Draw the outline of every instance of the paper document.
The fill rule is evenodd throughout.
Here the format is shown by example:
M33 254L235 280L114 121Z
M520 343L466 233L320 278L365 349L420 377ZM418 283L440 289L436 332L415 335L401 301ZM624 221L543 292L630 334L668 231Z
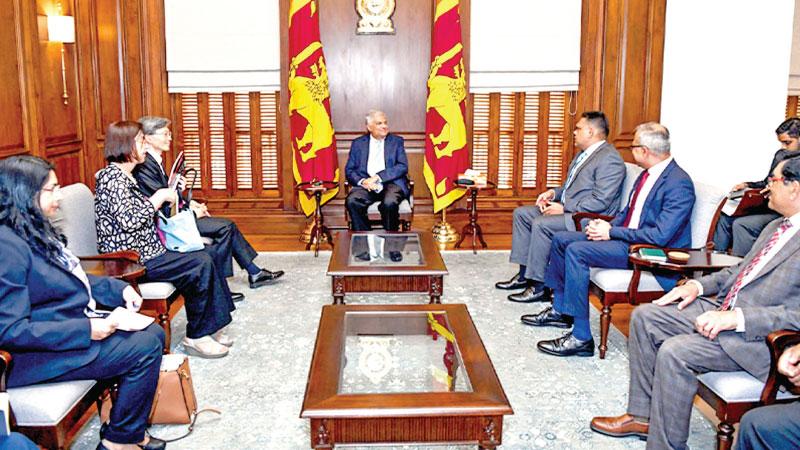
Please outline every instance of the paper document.
M154 318L127 309L122 307L118 307L106 318L117 323L117 329L124 331L137 331L142 330L154 322Z
M172 189L176 189L178 181L180 175L182 175L185 169L185 157L183 152L180 152L177 156L173 164L169 174L168 183L168 187Z

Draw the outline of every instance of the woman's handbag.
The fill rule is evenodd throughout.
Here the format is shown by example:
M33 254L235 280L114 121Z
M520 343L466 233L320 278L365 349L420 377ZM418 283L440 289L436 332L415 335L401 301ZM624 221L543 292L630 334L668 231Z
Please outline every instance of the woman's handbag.
M179 192L178 199L179 199L177 207L173 206L173 216L169 218L165 217L162 212L158 212L158 231L163 244L167 249L178 252L185 253L204 249L204 244L197 227L196 220L194 213L190 210L189 206L191 199L193 187L196 177L197 172L193 169L184 171L184 175L192 171L194 176L190 185L189 185L187 198L183 199Z
M209 412L221 413L214 409L204 409L198 412L189 364L189 360L185 355L175 354L169 354L162 357L161 368L157 388L148 421L149 424L190 424L188 431L183 435L176 438L165 440L167 442L172 442L183 438L192 433L198 413Z

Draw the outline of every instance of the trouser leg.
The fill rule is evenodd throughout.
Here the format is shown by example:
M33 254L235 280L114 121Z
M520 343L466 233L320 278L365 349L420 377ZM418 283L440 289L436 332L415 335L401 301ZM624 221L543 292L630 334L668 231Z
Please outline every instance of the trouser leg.
M184 297L187 320L187 327L186 336L193 339L212 334L230 323L231 319L230 312L235 309L225 278L220 274L211 257L204 252L178 253L170 251L145 263L146 270L145 281L166 281L174 284Z
M383 226L386 231L399 231L399 206L404 197L402 190L399 186L392 183L384 184L384 190L380 193L382 197L381 203L379 205L379 209L381 216Z
M743 256L749 252L763 229L772 221L781 216L776 213L768 213L766 214L759 214L748 216L740 217L733 223L732 236L733 241L732 254L736 256Z
M367 211L370 204L377 200L377 195L367 190L360 186L354 186L348 195L345 202L351 222L351 227L353 231L367 231L371 229L369 224Z
M204 217L197 221L198 229L201 235L212 239L215 244L219 244L224 251L225 259L225 265L221 266L225 275L232 276L232 270L231 257L236 260L239 266L244 269L248 265L256 258L257 252L252 246L244 237L235 222L228 219L216 217ZM215 257L215 262L219 262Z
M540 216L534 219L531 225L529 248L527 254L525 278L539 282L543 282L545 278L545 273L548 263L552 239L555 233L563 231L574 231L574 226L568 226L564 215L552 215L550 216Z
M746 413L740 421L737 450L779 450L792 448L800 442L800 400L792 403L774 405L756 408Z
M732 230L733 224L736 218L727 215L723 213L719 217L715 230L713 241L715 250L723 252L727 251L731 244L732 240Z
M163 330L155 323L144 330L136 332L117 331L102 341L93 341L92 345L100 345L100 351L96 359L89 364L61 376L51 381L63 381L87 379L96 379L101 380L117 378L119 387L117 398L111 410L109 427L104 437L110 441L123 444L139 443L143 440L158 381L160 365L165 337Z
M565 269L565 256L567 247L572 243L578 241L586 240L585 234L578 232L572 232L567 231L554 234L552 239L548 265L545 274L545 285L553 290L554 299L559 296L563 296L564 291Z
M541 212L537 206L522 206L518 207L513 211L512 230L512 246L509 261L521 265L527 264L531 240L531 227L533 222L536 218L541 216Z

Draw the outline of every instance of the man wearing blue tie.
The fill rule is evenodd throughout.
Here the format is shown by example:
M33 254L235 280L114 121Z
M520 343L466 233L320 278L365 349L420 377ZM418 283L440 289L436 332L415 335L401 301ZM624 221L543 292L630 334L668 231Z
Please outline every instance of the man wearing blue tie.
M512 243L510 262L520 264L519 272L509 280L495 283L497 289L524 289L524 291L509 295L507 300L524 303L549 300L549 293L543 282L548 261L552 236L559 231L575 231L571 213L580 212L590 212L613 216L619 209L621 188L626 172L623 160L614 146L606 141L608 133L608 122L603 112L591 111L582 114L573 131L575 144L580 151L570 165L564 185L546 191L539 195L534 205L522 206L514 209Z
M631 244L645 243L663 247L689 247L691 243L690 217L695 201L694 187L690 176L679 167L670 154L669 130L654 121L637 126L631 148L634 159L644 170L636 181L627 206L610 222L597 219L590 222L585 232L561 232L554 235L545 281L546 285L553 290L553 305L536 314L521 316L522 323L534 326L574 327L572 331L559 338L539 342L536 347L542 352L558 356L593 356L595 347L589 324L589 306L588 295L590 268L628 268L628 250ZM657 276L659 282L666 291L675 285L675 279Z

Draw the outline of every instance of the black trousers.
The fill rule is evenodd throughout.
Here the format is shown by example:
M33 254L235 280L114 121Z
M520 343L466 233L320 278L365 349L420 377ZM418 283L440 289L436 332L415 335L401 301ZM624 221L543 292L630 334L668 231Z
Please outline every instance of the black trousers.
M372 229L369 224L367 212L369 205L377 201L381 202L379 206L383 228L388 231L397 231L399 228L399 206L405 197L401 188L397 185L393 183L386 183L383 190L379 193L367 190L360 186L353 187L346 199L346 205L351 221L353 231L366 231Z
M214 243L209 246L216 265L220 268L225 277L233 276L232 257L239 265L243 269L255 259L257 253L244 237L234 222L228 219L215 217L203 217L196 221L200 235L212 239Z
M187 319L186 337L197 338L215 333L231 322L231 312L235 309L227 283L224 276L214 262L208 250L183 253L169 251L144 263L146 273L142 281L162 281L172 283L184 297Z
M97 358L89 364L47 382L95 379L94 380L118 379L119 385L118 396L111 409L109 426L104 438L114 442L124 444L140 443L144 438L148 418L157 386L165 335L163 329L158 324L152 324L144 330L136 332L117 331L101 341L92 341L91 345L101 347Z

